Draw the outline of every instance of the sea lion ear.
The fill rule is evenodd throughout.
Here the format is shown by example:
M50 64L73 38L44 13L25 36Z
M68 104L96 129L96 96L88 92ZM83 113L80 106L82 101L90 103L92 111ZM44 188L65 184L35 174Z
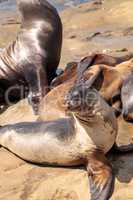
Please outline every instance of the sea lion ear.
M103 72L101 67L99 66L95 66L98 67L98 70L94 71L94 72L93 74L90 70L90 73L88 73L85 79L89 79L86 81L85 80L85 85L89 88L95 88L96 90L100 90L101 86L102 86L103 80L104 79L103 76Z
M83 75L86 70L92 65L96 55L95 54L91 54L93 55L84 58L78 63L77 68L77 84L83 83Z
M122 107L122 112L123 116L126 121L132 121L133 123L133 75L130 75L123 83L121 91L121 95Z

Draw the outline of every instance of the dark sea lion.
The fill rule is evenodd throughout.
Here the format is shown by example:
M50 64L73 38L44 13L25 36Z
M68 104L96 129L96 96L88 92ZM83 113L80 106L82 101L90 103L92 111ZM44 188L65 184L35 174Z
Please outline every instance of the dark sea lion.
M59 16L56 10L50 3L45 0L18 0L17 2L21 17L21 29L17 36L16 40L12 43L5 49L1 52L0 57L0 86L3 93L3 97L2 101L7 104L5 97L5 92L14 97L16 96L12 94L12 90L8 89L12 86L19 85L28 86L29 90L29 94L28 97L34 111L37 112L38 110L38 105L41 99L48 91L48 87L50 83L55 76L55 73L60 60L61 47L62 43L62 24Z
M124 82L122 86L121 92L122 106L122 113L125 120L128 121L133 122L133 74L129 76Z
M133 67L133 59L130 59L130 60L123 62L117 65L116 64L115 70L115 74L119 77L119 81L116 82L116 84L113 80L112 84L114 85L118 85L117 90L114 89L114 92L117 93L118 98L116 98L116 106L119 111L120 109L120 113L124 116L124 119L128 121L132 121L131 106L132 108L131 104L133 104L128 100L130 99L131 101L132 97L132 90L131 92L132 85Z
M21 158L32 163L45 164L56 166L74 166L82 164L86 166L90 185L91 196L91 200L107 200L112 196L114 181L114 176L112 168L105 155L113 145L115 141L117 133L117 122L113 111L95 89L91 88L84 84L73 86L68 93L65 100L69 115L65 118L61 118L53 121L21 123L12 125L8 125L0 128L0 144Z

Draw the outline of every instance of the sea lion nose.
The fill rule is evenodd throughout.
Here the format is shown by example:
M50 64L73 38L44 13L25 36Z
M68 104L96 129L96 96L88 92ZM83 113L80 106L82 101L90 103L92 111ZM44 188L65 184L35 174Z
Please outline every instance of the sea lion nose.
M41 94L39 93L35 93L35 94L31 92L30 92L28 96L28 101L29 103L32 107L34 114L37 115L39 114L39 105L41 101Z
M133 122L133 112L124 111L124 109L122 112L124 120L127 121Z
M128 117L128 114L124 113L123 112L123 117L126 121Z
M69 109L71 106L71 101L69 95L66 95L64 101L65 99L65 106Z
M127 121L133 122L133 113L130 113L126 115L123 115L124 119Z

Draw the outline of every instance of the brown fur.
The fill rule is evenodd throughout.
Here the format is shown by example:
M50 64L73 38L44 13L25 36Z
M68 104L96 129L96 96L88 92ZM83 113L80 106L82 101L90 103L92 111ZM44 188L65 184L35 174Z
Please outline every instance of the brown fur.
M67 115L67 110L65 104L65 100L64 102L65 97L68 92L76 82L77 76L75 75L70 79L51 90L44 98L41 104L40 109L40 115L39 120L52 120L56 119L60 117L63 117ZM121 80L119 76L119 74L117 74L115 69L108 66L102 65L103 66L97 65L95 65L91 67L84 73L83 78L85 80L87 80L96 75L99 71L99 66L102 70L103 74L103 76L99 77L101 83L101 87L99 89L100 92L108 102L112 96L114 89L117 90L119 89L119 85L120 83L121 85ZM114 82L118 81L119 84L116 85L111 85L113 80ZM108 78L107 73L110 77L111 76L109 81ZM117 75L114 77L115 72ZM98 84L94 86L97 88L97 87Z
M119 57L115 57L104 54L93 54L90 56L86 57L81 60L81 69L83 64L82 61L85 61L86 63L87 68L88 68L93 65L101 64L115 67L118 64L131 58L132 58L133 55L132 54L126 55L128 56ZM68 64L68 65L64 71L64 73L56 78L54 80L52 83L52 87L55 87L60 84L63 83L69 79L71 79L77 72L77 67L78 63L75 62L75 63Z
M118 116L121 112L121 100L120 93L123 81L124 81L129 74L132 74L133 70L133 61L132 59L130 60L122 63L115 66L116 67L112 67L105 65L97 65L91 66L88 70L87 69L83 75L83 79L86 81L87 80L91 78L89 77L95 76L99 69L100 67L102 70L102 74L99 74L98 80L95 85L94 87L98 88L100 84L100 86L99 90L101 94L105 99L108 102L114 107L115 111ZM77 67L72 65L72 78L68 77L70 78L66 80L65 79L63 84L61 84L55 88L44 98L42 103L41 105L40 118L38 119L45 120L50 118L51 119L58 119L58 113L60 117L66 115L67 111L65 108L64 99L65 95L75 82L77 77L75 72L76 68ZM65 71L62 77L66 77L66 71ZM69 70L69 76L71 74L70 72L71 68L66 69ZM52 112L51 110L52 107ZM53 113L52 115L50 114Z

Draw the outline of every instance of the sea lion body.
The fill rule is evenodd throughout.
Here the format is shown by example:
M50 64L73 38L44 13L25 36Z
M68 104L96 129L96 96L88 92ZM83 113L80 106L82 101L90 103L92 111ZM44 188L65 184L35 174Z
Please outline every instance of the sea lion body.
M43 163L62 165L66 166L78 164L82 164L82 158L85 159L91 150L96 148L101 149L106 154L113 145L116 137L116 132L115 127L109 124L113 122L106 123L102 120L104 120L98 113L88 125L84 125L76 119L70 118L66 118L53 121L45 122L41 122L21 123L13 125L6 126L0 129L0 144L8 149L23 159L31 162L45 164Z
M53 121L39 122L34 122L20 123L12 125L8 125L0 129L0 144L11 150L13 152L24 159L30 161L37 163L55 163L65 165L69 164L76 161L80 156L85 157L92 148L96 148L100 149L105 153L107 153L114 143L116 136L117 128L116 119L112 110L102 98L101 98L95 106L94 112L92 117L85 123L84 123L73 114L69 117L58 119ZM83 122L86 120L83 118Z
M50 83L55 76L57 67L59 63L60 59L61 48L62 42L62 24L59 16L55 8L46 1L44 0L36 0L32 1L19 0L17 1L21 17L21 29L17 36L16 40L0 53L0 84L2 89L6 90L10 87L16 84L21 85L28 86L29 90L29 99L31 103L34 111L38 105L38 100L40 103L40 98L45 95L48 91L48 87Z
M86 166L87 168L92 200L108 200L112 193L113 189L114 178L111 166L106 159L104 155L108 152L113 145L115 141L117 133L117 124L115 116L113 111L98 93L95 89L89 89L83 86L79 86L79 89L76 85L76 89L72 88L67 95L65 101L69 111L69 115L65 118L61 118L57 120L52 121L38 122L33 122L21 123L12 125L8 125L0 128L0 144L8 149L15 154L21 158L25 160L33 163L54 165L61 166L73 166L82 164ZM87 98L92 97L93 93L95 98Z

